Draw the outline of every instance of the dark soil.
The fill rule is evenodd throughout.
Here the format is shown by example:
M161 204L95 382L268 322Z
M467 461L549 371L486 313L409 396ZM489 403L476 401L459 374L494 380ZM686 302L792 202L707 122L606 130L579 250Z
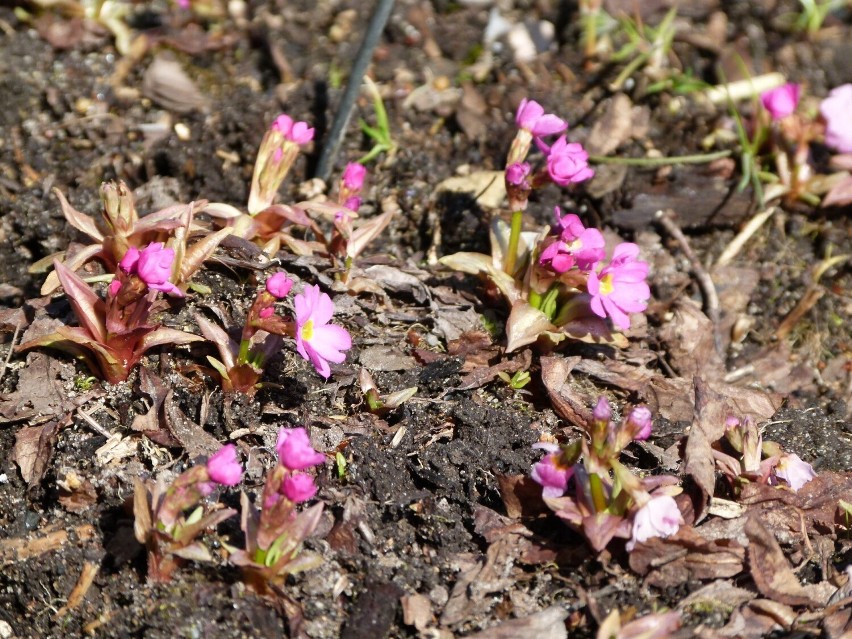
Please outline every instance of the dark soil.
M482 353L465 353L458 332L486 329L479 316L500 327L508 314L502 303L483 294L476 280L430 265L430 252L488 251L487 214L471 196L435 191L438 184L460 170L501 170L514 129L513 112L522 97L533 97L572 123L571 138L583 142L608 107L620 65L583 64L575 2L498 2L512 21L549 20L557 28L553 45L530 62L518 62L504 43L481 81L471 79L491 3L399 1L375 55L371 75L382 88L399 151L371 166L363 215L370 216L389 195L403 211L365 255L364 264L389 264L416 274L425 289L386 287L387 297L335 293L336 319L352 332L355 346L327 384L288 345L263 377L270 385L251 400L226 398L203 366L207 346L156 351L142 363L173 386L178 408L221 442L234 440L248 466L242 489L255 495L273 459L277 429L305 425L317 450L346 457L345 472L328 463L317 478L326 510L317 535L307 545L326 559L321 567L289 579L286 600L271 601L247 591L221 546L242 538L236 517L205 538L217 561L183 567L170 584L149 584L142 548L134 542L130 500L135 477L179 473L194 461L186 449L162 447L129 428L134 416L149 409L136 373L115 387L90 380L84 367L51 351L12 355L0 379L0 407L18 401L19 413L4 408L0 437L0 637L441 637L464 636L559 605L570 636L593 637L604 614L615 608L643 614L677 604L704 584L696 579L667 589L650 586L630 570L624 547L598 557L554 516L523 519L542 544L556 550L552 561L526 561L509 553L492 556L491 518L506 515L499 478L527 473L541 454L530 447L544 435L567 439L578 432L551 408L534 353L531 385L517 392L498 379L467 389L464 376L482 364ZM30 265L83 239L66 223L51 188L59 188L79 211L97 214L101 181L122 178L136 191L140 212L201 198L242 206L246 201L256 149L267 125L280 111L314 123L321 142L343 89L334 78L347 73L368 17L367 2L248 2L245 18L187 22L189 14L164 3L131 5L131 23L155 43L119 84L110 80L122 60L109 33L98 27L66 47L52 46L40 33L57 31L68 19L28 4L39 26L22 22L9 5L0 10L0 308L36 310L44 272L30 272ZM819 282L825 293L779 344L773 334L810 285L811 268L826 256L852 253L848 212L801 206L781 209L734 262L754 278L734 312L750 321L750 331L727 349L726 372L755 368L735 383L779 392L785 404L765 425L764 435L813 464L817 472L852 470L850 262L831 268ZM673 206L699 259L709 266L755 209L750 193L732 193L738 178L682 165L665 171L631 168L613 189L548 190L530 205L529 223L549 223L553 204L581 212L586 220L641 245L652 263L653 300L646 324L631 334L631 354L652 354L649 367L671 377L692 377L662 335L680 299L703 301L678 246L649 220L656 208ZM717 70L737 51L753 74L777 69L818 97L852 77L849 59L850 11L830 16L825 37L809 40L782 27L797 2L695 0L678 7L684 33L704 33L710 21L726 15L724 47L713 51L680 38L673 49L680 65L709 83L721 81ZM639 74L625 92L649 116L645 136L623 141L616 154L641 157L651 147L668 156L700 152L703 140L725 125L729 113L670 93L647 93L648 80ZM264 272L232 265L241 256L226 246L197 278L213 292L177 305L167 323L194 330L193 313L220 309L236 322L243 317ZM156 55L173 56L197 85L205 104L187 109L145 96L142 77ZM43 477L28 486L11 454L21 431L52 419L58 422ZM383 394L417 386L417 396L381 417L370 414L357 381L359 368L368 367ZM644 398L643 393L577 370L569 383L582 398L607 394L618 407ZM407 95L438 77L467 92L461 101L418 110L405 104ZM374 118L369 98L361 97L334 174L370 149L355 120ZM281 254L282 263L298 283L332 285L322 263ZM319 144L297 164L281 191L281 201L297 201L319 154ZM688 609L685 634L726 625L732 611ZM677 443L690 420L658 418L651 442L663 449ZM432 612L422 629L402 615L401 596L424 594ZM58 531L68 533L64 543L22 559L11 549ZM610 350L568 345L560 353L602 362L629 359ZM87 563L99 570L81 602L64 608ZM453 590L485 558L495 561L488 581ZM69 477L90 485L92 498L78 504L65 499ZM849 544L835 539L831 560L838 571L850 562ZM657 460L635 445L630 464L656 473ZM48 378L56 398L27 396L31 383ZM645 19L656 24L669 3L649 2ZM440 313L451 305L459 330L451 335ZM53 317L71 318L59 295L48 309ZM3 326L3 359L11 346L14 325ZM222 493L224 503L238 508L237 489ZM187 126L189 138L178 136L175 124ZM79 415L83 407L98 428Z

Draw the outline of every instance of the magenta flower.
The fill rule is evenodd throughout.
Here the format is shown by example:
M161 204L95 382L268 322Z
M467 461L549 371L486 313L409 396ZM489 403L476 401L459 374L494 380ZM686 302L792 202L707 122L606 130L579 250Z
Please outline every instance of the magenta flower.
M521 186L529 189L529 185L527 179L531 172L531 168L529 164L525 162L517 162L512 164L505 169L505 179L508 184L515 186Z
M236 448L233 444L228 444L219 449L216 453L209 458L207 462L207 469L210 479L215 482L225 486L234 486L240 483L242 476L243 469L238 460Z
M591 270L605 255L605 241L602 234L597 229L584 227L578 216L571 214L567 214L562 218L560 208L555 206L555 212L561 232L559 240L550 244L542 251L539 260L542 265L547 266L557 273L561 274L566 272L576 265L580 269L586 271Z
M800 93L800 86L795 83L788 83L783 86L767 91L761 94L760 99L763 106L770 115L773 120L780 120L792 114L798 105Z
M290 117L284 114L280 114L273 123L271 128L284 136L287 140L300 145L310 142L314 136L314 129L309 127L307 123L302 121L295 121Z
M296 343L299 354L314 365L318 373L327 379L330 375L329 362L339 363L344 361L346 355L342 352L352 347L351 337L345 329L339 326L328 324L334 310L333 303L328 295L321 292L318 285L306 286L304 293L295 296L294 303L296 322Z
M117 279L113 279L108 286L108 294L111 298L117 296L123 284Z
M299 503L312 499L318 490L312 476L303 473L296 473L284 479L280 488L280 492L289 500L294 503Z
M640 405L633 408L627 417L627 426L633 434L634 440L643 441L649 438L652 428L652 414L649 408L643 405Z
M541 442L533 445L533 448L544 449L550 453L534 465L530 474L531 478L543 487L542 496L549 498L561 497L565 492L568 482L573 474L573 468L561 466L559 460L561 453L558 445Z
M635 513L633 520L632 535L626 546L627 551L632 551L637 543L642 542L654 537L660 537L665 538L676 533L684 521L674 498L668 495L662 495L652 498Z
M599 274L592 270L588 275L587 290L592 297L590 305L592 312L601 317L610 317L615 325L622 329L627 329L631 326L628 313L643 312L647 306L647 301L650 297L650 290L646 280L649 266L646 262L636 259L639 253L639 247L632 243L622 243L615 248L611 262Z
M594 176L594 170L588 166L588 154L579 143L568 143L565 136L560 136L549 150L547 157L547 168L552 181L562 186L583 181Z
M804 461L795 454L789 453L785 453L780 456L779 461L775 468L775 473L777 477L785 481L795 493L806 484L817 476L811 465Z
M826 124L825 144L842 153L852 153L852 109L852 84L844 84L832 90L822 102L819 109L820 113Z
M291 470L301 470L323 463L325 459L324 455L314 450L305 429L300 427L295 429L280 428L277 439L276 448L281 464Z
M134 246L129 247L119 264L120 268L129 274L137 276L152 289L182 297L185 295L169 280L175 255L174 250L170 248L164 248L163 243L156 242L150 244L141 251Z
M358 191L362 189L367 172L367 168L358 163L348 163L345 169L342 177L342 181L346 189L353 191Z
M558 134L566 130L569 127L565 121L553 114L546 114L542 106L538 103L532 100L523 99L517 111L515 120L518 127L526 130L535 137Z
M293 285L293 281L283 272L277 272L266 280L266 289L270 294L279 299L285 298L289 293Z

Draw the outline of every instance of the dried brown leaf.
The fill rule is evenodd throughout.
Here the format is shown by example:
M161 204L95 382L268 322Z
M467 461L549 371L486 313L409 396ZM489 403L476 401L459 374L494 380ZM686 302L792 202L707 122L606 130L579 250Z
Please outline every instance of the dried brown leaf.
M794 573L775 538L760 521L758 517L750 516L744 529L749 540L748 555L750 572L759 592L770 599L787 605L817 608L825 605L831 593L826 594L814 584L803 586Z
M59 427L59 421L51 421L43 425L28 427L23 427L15 433L15 444L12 451L12 459L18 464L22 477L27 484L31 486L38 483L44 475L52 452L53 446Z
M711 444L724 436L726 418L731 412L723 397L714 391L700 378L695 378L695 408L693 422L686 441L684 457L684 474L692 479L699 494L692 493L693 509L698 523L705 515L705 510L715 490L715 464Z
M535 614L522 618L505 621L499 625L469 636L472 639L514 639L533 636L537 639L564 639L568 636L564 621L568 616L569 612L562 606L553 606Z
M544 356L540 359L542 380L554 410L559 416L577 426L584 426L591 418L591 407L593 403L593 399L576 390L567 382L572 371L581 361L581 356L576 356L565 358L554 356Z

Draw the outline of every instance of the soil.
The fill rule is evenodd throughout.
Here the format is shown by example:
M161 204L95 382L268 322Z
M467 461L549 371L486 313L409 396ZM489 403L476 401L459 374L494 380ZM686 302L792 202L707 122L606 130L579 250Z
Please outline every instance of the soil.
M587 142L614 102L610 85L624 64L584 62L576 4L544 1L460 2L399 1L372 60L371 75L381 88L398 150L371 164L362 216L371 217L390 196L402 211L364 255L360 267L389 266L420 281L417 286L380 280L384 294L335 292L336 320L351 331L355 345L327 383L288 345L266 370L263 389L252 399L225 397L206 368L207 345L153 351L142 363L173 387L175 408L220 442L234 441L248 467L242 487L221 492L222 503L239 508L239 490L257 494L280 427L307 426L316 449L345 458L345 469L329 462L316 476L325 517L307 547L323 555L322 566L289 579L284 599L271 600L248 591L221 545L242 540L237 517L204 537L215 561L185 565L168 584L149 583L143 549L134 541L131 503L134 478L176 475L200 456L193 446L163 446L131 429L133 418L151 407L137 371L123 384L94 381L82 365L51 351L11 354L0 376L0 637L277 637L344 638L488 636L592 636L610 609L640 616L667 607L683 611L684 637L723 628L739 611L679 604L711 580L687 579L677 585L655 586L634 571L623 545L598 556L558 518L541 514L509 518L502 480L527 473L542 454L531 446L545 436L567 441L579 432L552 401L541 379L542 352L501 354L507 309L472 277L451 273L430 258L460 251L488 252L489 210L469 194L439 191L442 180L480 170L501 170L514 129L513 112L524 96L571 121L571 140ZM71 320L63 296L39 297L44 274L30 266L82 239L67 223L51 190L58 187L79 211L97 214L101 182L120 178L135 190L140 212L201 198L244 207L258 144L268 123L281 111L316 125L318 143L300 159L279 193L281 202L298 201L315 186L310 178L370 12L354 0L250 2L241 17L204 18L165 3L131 4L127 23L149 38L150 48L116 80L123 59L109 30L27 4L30 20L8 5L0 9L0 308ZM731 374L737 387L773 392L783 406L763 423L764 436L813 464L817 474L852 470L851 267L842 261L813 283L811 269L828 255L852 254L849 208L821 209L798 204L782 206L717 281L728 328L739 318L750 328L730 341L715 379ZM652 303L625 356L612 349L574 344L556 351L581 360L566 384L590 406L603 393L617 408L650 398L645 389L599 371L637 358L662 377L681 381L712 374L695 335L673 339L670 330L684 303L704 301L679 244L650 219L657 208L673 207L699 262L709 267L757 208L751 193L734 191L739 176L732 161L728 171L688 165L657 169L602 167L594 184L567 192L550 187L529 203L529 228L549 223L554 203L641 247L652 264ZM693 0L678 3L679 36L672 50L678 64L709 84L736 77L735 52L754 75L776 69L817 97L852 78L848 61L852 11L841 9L811 38L785 27L797 2ZM728 110L667 91L649 92L651 80L638 72L622 92L645 122L606 154L630 157L702 153L708 138L731 124ZM266 274L226 243L196 279L212 292L174 305L168 324L195 330L194 313L220 313L238 322ZM529 61L520 61L502 39L480 78L475 73L492 4L513 23L554 25L552 44ZM631 445L628 463L646 472L661 473L659 451L675 448L692 421L670 402L660 408L649 446ZM782 546L813 584L841 573L852 557L848 529L830 537L826 563L791 543ZM202 98L153 95L143 81L154 58L177 59ZM47 424L45 465L36 481L26 482L14 451L23 431ZM414 398L380 416L370 413L357 379L360 368L368 368L382 394L417 386ZM471 371L528 356L533 382L516 391L498 378L471 384ZM298 282L336 290L323 260L280 253L280 263ZM367 95L360 98L333 175L370 149L356 118L375 118ZM519 521L548 559L532 560L492 531ZM814 285L822 295L780 340L776 329ZM552 626L510 626L555 607L564 613ZM98 572L75 606L68 600L88 566ZM647 2L642 19L657 25L670 2ZM720 19L724 24L719 46L695 45ZM15 323L3 319L3 358L13 347ZM464 95L452 101L435 88L444 82ZM754 587L746 569L735 577L738 587ZM412 595L427 612L414 623Z

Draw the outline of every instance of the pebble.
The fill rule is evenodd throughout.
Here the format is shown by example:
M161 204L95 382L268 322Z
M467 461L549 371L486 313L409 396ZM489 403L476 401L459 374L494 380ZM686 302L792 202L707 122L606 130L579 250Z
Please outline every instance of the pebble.
M14 631L9 623L5 621L0 620L0 639L12 639L14 636Z

